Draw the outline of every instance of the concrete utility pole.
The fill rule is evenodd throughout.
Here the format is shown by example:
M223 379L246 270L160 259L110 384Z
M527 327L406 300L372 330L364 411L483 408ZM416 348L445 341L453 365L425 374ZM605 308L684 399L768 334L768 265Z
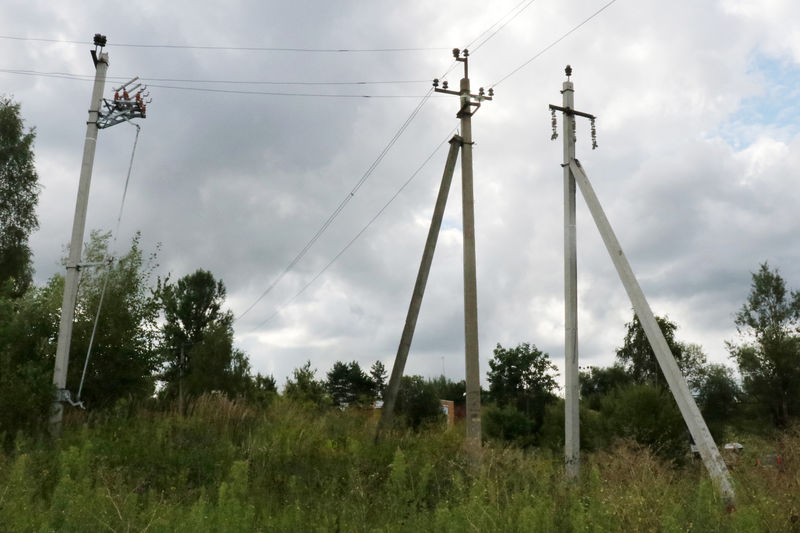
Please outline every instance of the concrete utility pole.
M460 80L460 91L449 90L446 80L439 89L439 79L433 81L436 92L460 96L460 107L457 116L461 121L461 136L451 140L451 148L437 202L406 322L387 391L377 438L382 428L387 428L392 418L396 397L414 330L438 234L458 148L462 149L462 191L464 266L465 346L466 380L467 450L474 461L480 461L481 438L480 389L477 310L477 302L472 155L471 117L485 100L492 100L493 90L489 89L487 96L482 87L477 94L471 94L468 72L468 50L453 49L455 60L464 64L464 77Z
M83 242L94 158L99 130L135 118L145 118L146 103L145 99L148 95L143 86L134 94L140 85L128 88L135 79L125 84L118 89L113 101L102 98L109 61L108 54L102 51L107 41L106 36L95 33L94 40L95 49L90 51L96 69L96 73L89 110L77 198L67 263L54 371L53 382L56 388L56 396L52 405L49 427L50 433L54 436L60 436L64 402L75 404L66 386L70 347L77 294ZM102 103L106 107L101 110Z
M628 262L585 172L574 155L574 116L590 118L592 125L592 147L596 148L594 116L573 109L572 92L573 88L569 78L572 70L568 65L566 72L568 79L564 84L564 107L549 105L553 116L553 139L557 136L555 129L555 111L561 111L565 117L564 139L565 153L565 192L574 195L575 182L581 192L632 304L635 312L640 321L686 424L698 448L710 476L728 505L733 505L734 492L726 466L673 356L641 288ZM577 379L577 350L575 350L575 390L571 391L567 381L567 403L570 396L574 394L575 412L573 416L568 404L567 410L566 429L567 444L565 452L567 463L567 472L570 477L577 475L577 463L570 473L570 458L578 458ZM570 301L567 301L567 345L569 350L570 326L569 317ZM565 215L565 235L569 232L568 227L570 222L574 225L574 217L571 221ZM569 445L571 420L574 425L572 449ZM572 370L568 354L567 367L567 380ZM573 179L572 191L568 191L568 176Z
M106 43L106 38L97 34L94 40L96 48L93 52L95 62L96 74L90 103L78 191L66 271L53 380L56 390L56 397L52 407L50 421L50 433L55 436L60 435L63 415L63 402L70 400L69 392L66 388L66 382L69 359L69 353L77 292L83 240L87 211L90 185L98 132L98 123L102 98L109 61L108 54L101 51Z
M454 136L450 141L450 147L423 254L400 342L388 386L384 394L384 400L376 440L379 438L381 431L390 427L393 417L393 413L399 388L414 332L430 270L451 184L459 149L462 143L462 137Z
M565 461L567 478L574 480L579 476L580 468L579 394L579 370L577 308L577 263L576 240L576 185L568 163L575 157L575 116L566 112L563 123L563 138L564 160L563 172L564 202L564 252L565 338ZM562 100L564 109L572 109L574 105L574 94L573 85L569 78L572 69L568 65L567 80L562 84Z

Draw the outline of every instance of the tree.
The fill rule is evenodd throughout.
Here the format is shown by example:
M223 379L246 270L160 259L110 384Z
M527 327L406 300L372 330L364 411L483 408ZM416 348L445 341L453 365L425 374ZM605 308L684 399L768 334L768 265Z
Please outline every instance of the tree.
M695 399L712 434L717 439L721 437L726 423L730 423L731 419L735 414L740 402L742 392L733 374L733 370L725 365L719 364L711 364L705 367L696 385L697 395Z
M310 360L304 366L294 369L292 373L292 377L287 379L284 391L286 397L302 403L309 403L317 405L323 405L328 402L324 383L315 379L316 369L312 369Z
M608 395L613 391L627 386L633 383L632 375L619 363L615 363L613 366L604 368L598 367L590 367L587 372L580 372L579 377L581 399L592 409L599 410L602 398Z
M386 385L386 380L388 375L384 365L381 361L377 360L370 368L370 377L374 385L374 396L378 399L383 399L383 395Z
M24 130L24 122L20 115L20 105L7 97L0 97L0 284L12 279L12 294L17 297L24 293L32 281L31 251L28 245L28 239L32 231L38 228L38 221L35 211L38 200L39 189L38 178L34 165L33 143L35 138L35 129Z
M489 385L489 397L497 405L488 407L486 413L488 434L495 437L510 438L526 444L535 442L534 435L541 429L547 405L557 400L553 391L558 387L554 379L556 367L551 362L548 354L527 343L523 343L512 349L505 349L499 343L494 350L494 357L489 361L490 369L488 375ZM529 425L520 423L523 417L530 421ZM527 431L529 435L520 434Z
M685 423L679 410L668 391L651 383L633 385L616 390L602 399L601 412L605 431L609 438L633 438L637 443L648 446L655 452L664 457L671 459L679 459L686 454L688 443L688 434Z
M742 342L738 344L728 343L728 350L739 366L745 392L753 397L770 413L775 424L782 427L788 424L790 418L800 412L800 338L797 333L800 322L800 292L788 293L783 279L777 269L771 270L765 261L752 276L751 290L746 301L735 317L735 323Z
M181 394L196 395L212 391L221 391L230 396L244 393L247 389L249 376L249 363L245 354L233 347L233 313L222 309L226 293L222 280L216 281L210 271L198 270L171 284L168 280L158 285L166 321L163 326L165 367L162 377L168 383L164 391L169 395Z
M97 327L87 368L82 395L88 405L97 406L111 405L119 398L146 398L154 394L155 374L159 365L158 343L159 337L157 324L160 304L151 282L156 257L155 253L145 259L139 244L140 235L136 234L128 251L106 267L83 270L76 306L67 382L73 393L77 394L96 318ZM93 231L84 250L84 261L88 263L104 262L110 255L111 232L103 233ZM103 304L99 317L97 313L101 296Z
M371 378L361 368L356 360L348 364L337 361L327 375L326 388L333 401L334 405L345 406L356 404L371 404L375 399L374 393L375 385Z
M52 382L53 365L63 284L63 277L54 277L43 287L31 287L22 296L13 296L12 279L0 286L0 407L0 443L9 447L18 431L33 433L44 428L55 391Z
M272 375L264 375L257 373L249 382L249 386L246 395L247 399L255 403L265 405L271 403L277 396L277 385L276 381Z
M420 376L403 376L399 388L395 409L400 418L404 419L408 425L416 430L425 424L441 421L444 416L439 398L434 384Z
M490 398L500 406L513 405L530 416L543 414L545 404L556 398L553 392L557 387L554 377L556 368L551 362L548 355L527 343L523 343L514 348L505 349L499 343L494 350L494 357L489 362L490 370L488 374Z
M618 360L632 376L633 381L640 384L649 383L666 388L666 380L638 317L634 314L632 321L626 324L626 332L622 347L617 349L616 354ZM677 324L664 317L655 316L656 320L671 352L684 376L690 383L705 363L705 357L699 345L681 343L675 339L675 333L678 328Z

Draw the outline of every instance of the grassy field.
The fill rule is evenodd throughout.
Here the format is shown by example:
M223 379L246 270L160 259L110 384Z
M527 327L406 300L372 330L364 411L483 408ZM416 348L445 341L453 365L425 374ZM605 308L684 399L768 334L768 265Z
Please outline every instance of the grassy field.
M690 461L681 466L667 464L645 449L621 442L612 449L584 455L581 480L573 484L564 480L561 456L546 450L520 450L487 441L481 468L470 472L463 450L463 427L445 431L438 427L418 433L400 430L373 444L375 420L365 413L324 410L298 405L280 398L266 408L255 408L220 398L204 397L195 402L187 416L119 405L117 411L89 417L76 412L68 419L63 438L56 443L17 438L15 449L0 454L0 532L159 532L328 531L359 532L430 531L438 532L499 531L581 532L585 531L752 532L800 531L800 473L796 460L800 455L800 430L789 431L771 439L738 437L746 446L733 471L737 494L736 511L727 512L699 463ZM782 468L756 466L756 458L767 453L781 453Z

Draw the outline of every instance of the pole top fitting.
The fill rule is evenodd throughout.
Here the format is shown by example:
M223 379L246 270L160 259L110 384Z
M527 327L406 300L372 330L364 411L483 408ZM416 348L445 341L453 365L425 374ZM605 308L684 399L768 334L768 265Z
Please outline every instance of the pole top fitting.
M568 82L569 80L569 79L572 74L572 67L569 65L567 65L565 69L565 73L567 77Z
M103 54L102 49L107 43L107 36L96 33L93 38L93 42L95 46L95 49L90 51L95 67L96 68L99 62L108 63L107 56Z

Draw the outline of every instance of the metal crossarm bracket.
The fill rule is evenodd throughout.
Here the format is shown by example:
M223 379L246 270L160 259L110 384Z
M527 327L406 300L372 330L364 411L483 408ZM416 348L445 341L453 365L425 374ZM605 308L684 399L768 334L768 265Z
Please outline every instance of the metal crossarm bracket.
M549 106L551 117L551 124L552 130L551 141L558 138L556 112L557 110L569 117L579 116L589 119L591 124L591 137L593 150L598 148L596 132L596 116L588 113L576 110L569 105L559 106L551 104ZM565 70L567 77L564 90L562 90L562 95L566 91L572 91L571 86L570 77L572 73L572 69L568 64ZM575 136L575 121L572 120L573 139Z
M456 91L448 89L448 81L442 81L442 88L439 88L440 80L437 78L433 80L433 85L435 92L453 95L461 97L462 102L462 106L457 114L457 118L460 118L474 115L481 106L481 102L486 100L491 101L494 95L494 89L490 87L486 93L483 87L479 88L478 94L473 94L463 87L461 91ZM464 79L468 79L468 61L469 53L467 49L461 50L456 48L452 50L456 61L464 63Z
M72 400L71 394L68 389L58 389L57 388L55 402L68 403L74 407L79 407L85 409L84 403L80 401L76 402Z
M146 86L140 84L132 85L139 77L136 77L114 90L115 91L113 99L103 99L103 108L99 111L98 128L104 129L126 121L138 118L146 118L146 107L153 99L148 99L149 93Z

